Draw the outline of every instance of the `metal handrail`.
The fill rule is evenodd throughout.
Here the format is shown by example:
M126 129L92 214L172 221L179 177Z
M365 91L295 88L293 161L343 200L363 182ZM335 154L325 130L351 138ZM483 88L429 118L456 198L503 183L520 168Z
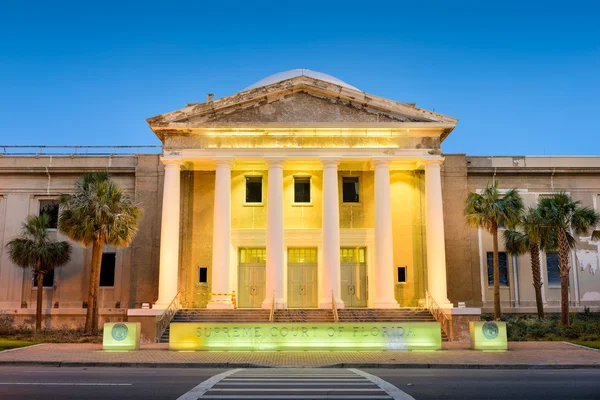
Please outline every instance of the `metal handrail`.
M156 321L157 327L157 342L160 342L160 339L171 322L173 318L177 312L180 308L180 298L181 292L178 292L167 308L165 310L163 314L158 317Z
M334 291L332 289L332 308L334 323L335 323L339 322L339 318L338 314L337 305L335 299Z
M430 312L436 321L440 323L442 331L446 334L447 338L451 340L451 334L450 330L451 322L447 315L430 294L426 290L426 299L427 307Z
M273 291L271 306L269 318L269 322L274 322L274 318L275 302L275 291Z

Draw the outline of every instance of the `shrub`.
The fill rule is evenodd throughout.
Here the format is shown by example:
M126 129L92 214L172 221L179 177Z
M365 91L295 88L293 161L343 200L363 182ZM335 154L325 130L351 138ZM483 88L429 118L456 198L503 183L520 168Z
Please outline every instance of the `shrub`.
M572 322L570 327L564 327L560 325L560 314L549 314L544 319L539 319L534 315L522 315L504 314L501 320L507 323L507 335L509 340L514 341L541 340L559 341L564 340L581 340L596 341L600 336L600 313L593 313L588 310L581 313L572 313L570 316ZM482 315L482 320L490 320L494 318L490 315Z
M5 336L11 334L15 331L15 319L14 315L9 314L0 311L0 336Z

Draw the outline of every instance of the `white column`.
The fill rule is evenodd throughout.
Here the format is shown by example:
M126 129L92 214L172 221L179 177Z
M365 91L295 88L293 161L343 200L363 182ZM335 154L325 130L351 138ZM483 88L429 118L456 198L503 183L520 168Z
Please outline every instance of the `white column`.
M320 308L332 308L332 291L337 307L341 308L344 306L340 296L341 281L340 274L340 237L339 214L338 173L338 169L339 159L323 159L322 216L322 245L323 263Z
M216 160L215 194L214 207L213 232L212 265L212 285L211 290L214 294L206 307L210 309L229 309L233 308L230 295L231 291L229 283L231 232L231 168L232 162L229 158L224 160Z
M398 308L399 306L395 298L394 293L395 282L394 277L393 249L391 196L390 183L389 160L379 160L373 159L374 173L375 207L375 284L374 291L375 295L374 308Z
M161 159L165 166L161 226L159 272L158 298L154 306L156 309L166 308L172 301L178 292L178 267L180 224L180 174L181 160L173 160Z
M441 307L453 307L447 297L446 260L443 209L442 189L441 184L441 164L443 160L425 162L426 200L427 205L426 226L427 265L428 285L428 292L436 301Z
M286 308L286 301L284 297L284 230L283 207L283 169L284 159L280 158L266 159L268 166L267 218L266 235L266 297L262 305L263 308L270 308L275 293L275 308Z

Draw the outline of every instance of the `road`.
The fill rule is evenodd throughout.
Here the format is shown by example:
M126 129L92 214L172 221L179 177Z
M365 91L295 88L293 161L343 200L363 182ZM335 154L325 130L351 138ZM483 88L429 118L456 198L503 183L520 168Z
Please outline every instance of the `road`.
M509 399L513 400L550 399L600 399L600 370L501 370L421 369L369 369L359 370L337 369L292 369L286 368L233 370L215 369L90 368L41 367L0 367L0 399L7 400L60 399L168 399L172 400L203 399L309 399L313 398L346 399L400 399L404 400L453 399Z

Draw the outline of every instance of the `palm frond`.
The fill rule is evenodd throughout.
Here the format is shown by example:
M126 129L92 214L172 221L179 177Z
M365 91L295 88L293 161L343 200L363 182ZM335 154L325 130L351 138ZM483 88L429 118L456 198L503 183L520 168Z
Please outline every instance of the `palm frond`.
M530 247L530 241L528 235L517 231L509 230L505 230L503 233L503 237L505 244L506 250L509 254L514 255L519 255L524 254L528 252Z
M587 233L590 229L598 224L600 220L600 216L592 208L588 207L577 207L572 211L571 222L571 226L575 233L582 234Z
M38 216L29 216L23 224L22 229L21 236L9 241L7 245L8 253L10 258L13 263L23 268L33 268L35 275L39 272L46 273L69 262L71 251L71 246L66 241L58 242L54 242L49 239L48 230L50 218L45 213Z
M75 194L61 196L61 203L63 207L63 211L59 217L59 229L71 238L82 243L87 246L96 240L101 240L106 243L119 247L129 245L137 232L139 222L143 211L136 206L132 198L128 195L105 173L91 173L85 175L75 183Z
M464 213L466 220L471 226L485 229L490 232L496 231L500 225L504 225L509 228L513 228L521 221L523 210L523 202L519 193L515 190L509 190L503 196L498 189L498 181L491 184L486 185L481 194L470 192L465 203Z

